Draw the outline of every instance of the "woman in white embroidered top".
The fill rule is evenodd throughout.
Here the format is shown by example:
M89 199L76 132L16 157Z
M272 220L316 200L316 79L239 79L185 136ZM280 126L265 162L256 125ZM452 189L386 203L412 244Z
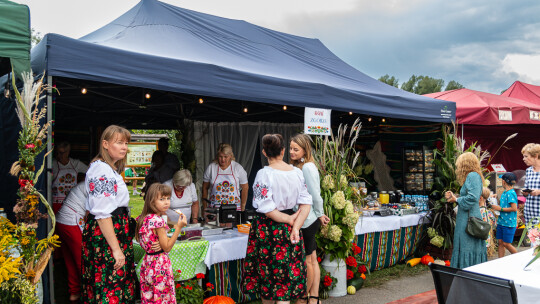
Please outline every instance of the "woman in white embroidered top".
M313 203L311 210L301 229L304 239L307 269L307 293L309 296L309 303L319 303L319 293L320 273L319 264L317 260L315 234L318 232L321 225L326 226L330 220L324 213L323 204L323 200L320 194L320 179L318 169L313 161L311 139L308 135L302 134L298 134L291 138L290 147L290 155L291 163L302 170L308 191L312 197ZM308 302L308 298L302 298L297 303L299 304Z
M186 217L188 224L190 221L190 217L192 223L198 223L197 219L199 211L199 205L196 188L192 180L192 176L188 169L184 169L176 172L171 180L165 182L164 184L170 187L172 191L169 208L166 213L169 222L174 224L178 222L179 214L175 210L181 211Z
M101 137L99 154L94 158L87 173L85 182L88 193L86 208L89 213L83 232L82 281L82 294L81 298L83 303L134 303L135 295L135 275L133 245L134 227L130 223L130 218L128 214L129 192L120 172L123 172L126 162L127 146L130 140L130 131L118 126L112 125L105 129Z
M259 294L264 304L275 302L288 303L292 300L306 296L306 266L303 239L300 230L311 208L312 198L306 187L302 171L283 161L284 151L284 144L283 137L278 134L267 134L262 138L263 154L267 157L269 165L258 171L253 187L253 205L257 213L250 230L247 251L244 266L243 289L245 293ZM292 209L299 205L299 210L295 213Z

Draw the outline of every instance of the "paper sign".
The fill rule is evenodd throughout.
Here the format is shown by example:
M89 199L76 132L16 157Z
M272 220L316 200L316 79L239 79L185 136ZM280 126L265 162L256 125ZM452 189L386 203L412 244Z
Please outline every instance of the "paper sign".
M499 110L499 120L502 121L512 121L512 111L510 110Z
M538 111L536 111L530 110L530 120L533 120L540 121L540 112Z
M331 110L325 109L314 108L310 108L306 107L305 110L304 134L321 135L331 135Z
M505 173L507 172L503 165L501 164L491 164L491 166L493 170L494 171L498 173Z

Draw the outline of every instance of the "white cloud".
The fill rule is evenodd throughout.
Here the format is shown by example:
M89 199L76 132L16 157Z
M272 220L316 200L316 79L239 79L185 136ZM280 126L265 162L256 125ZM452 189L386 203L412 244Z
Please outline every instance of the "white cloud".
M503 65L502 70L506 73L515 73L518 75L519 79L525 82L536 84L540 84L540 54L507 54L502 63Z

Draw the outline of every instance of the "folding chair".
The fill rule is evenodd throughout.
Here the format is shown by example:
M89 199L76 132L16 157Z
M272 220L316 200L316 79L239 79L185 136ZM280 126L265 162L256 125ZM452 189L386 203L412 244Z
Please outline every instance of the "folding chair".
M450 267L430 263L429 265L433 278L439 304L459 304L496 303L518 303L515 286L513 280L509 280L480 274Z

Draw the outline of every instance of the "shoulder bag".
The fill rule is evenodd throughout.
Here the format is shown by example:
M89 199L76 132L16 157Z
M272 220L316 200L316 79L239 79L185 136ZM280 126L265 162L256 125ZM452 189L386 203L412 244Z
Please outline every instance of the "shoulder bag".
M466 228L466 232L471 236L482 240L486 240L488 237L491 229L491 225L488 223L479 218L472 216L470 216L470 210L469 213L468 222Z

